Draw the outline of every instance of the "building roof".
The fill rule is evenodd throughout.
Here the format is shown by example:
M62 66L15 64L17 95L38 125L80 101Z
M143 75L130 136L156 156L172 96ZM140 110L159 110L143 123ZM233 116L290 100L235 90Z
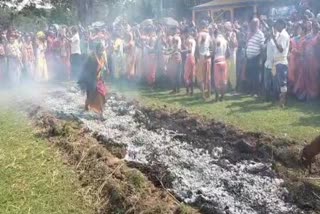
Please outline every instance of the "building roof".
M210 8L220 8L232 6L234 7L249 6L255 3L261 3L272 2L275 0L213 0L213 1L203 4L193 7L193 10L202 10Z

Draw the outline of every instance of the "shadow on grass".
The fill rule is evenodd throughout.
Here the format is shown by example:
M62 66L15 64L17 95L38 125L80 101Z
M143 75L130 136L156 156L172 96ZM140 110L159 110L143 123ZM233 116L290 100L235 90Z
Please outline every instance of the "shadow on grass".
M224 103L225 104L219 105L211 100L209 102L205 102L202 98L200 91L196 89L194 96L189 96L185 94L185 89L181 89L181 92L178 94L170 94L170 90L163 88L158 88L150 91L150 88L137 85L133 87L125 83L116 86L116 88L123 92L128 93L134 93L141 96L148 98L159 100L161 102L174 105L178 104L185 107L200 108L210 108L207 110L212 111L217 105L217 108L225 108L229 110L226 114L230 115L238 113L250 113L268 111L274 111L276 115L279 111L287 111L288 114L293 113L298 113L301 115L297 122L290 125L295 126L301 126L317 128L320 127L320 101L304 102L300 102L295 99L291 97L288 101L287 108L283 110L276 104L269 102L264 102L262 98L255 98L245 95L226 95Z
M148 88L143 87L139 87L135 89L135 90L139 91L139 95L143 96L148 98L157 99L162 102L164 102L170 104L174 104L178 103L182 106L189 107L195 107L203 105L208 105L212 104L213 109L215 104L214 99L214 95L210 96L212 97L206 101L203 100L201 92L199 90L195 90L195 92L193 96L191 96L187 95L185 89L182 89L180 93L176 94L170 94L170 90L165 89L161 89L151 90ZM230 95L225 97L225 102L229 102L242 101L243 99L244 98L248 96L244 95L238 95L230 96ZM126 92L128 92L127 89Z
M320 114L316 115L314 115L302 117L300 117L298 122L291 125L296 126L300 126L316 128L320 128Z
M300 126L316 128L320 128L320 101L318 100L314 101L306 102L297 101L296 99L290 99L289 102L289 107L292 111L301 112L304 114L299 118L297 123L291 124L294 126Z
M318 101L302 102L297 100L293 98L290 98L288 104L288 108L289 108L293 110L303 112L307 114L320 114L320 101L316 100Z
M225 107L229 109L230 109L231 112L244 113L261 111L265 111L269 110L275 106L271 103L268 103L264 102L260 99L249 98L239 97L241 98L237 99L237 102L231 102L230 104Z

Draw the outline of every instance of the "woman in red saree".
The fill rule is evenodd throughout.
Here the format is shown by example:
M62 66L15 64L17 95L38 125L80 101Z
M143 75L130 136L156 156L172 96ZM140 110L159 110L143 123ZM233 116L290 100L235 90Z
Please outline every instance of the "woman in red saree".
M214 69L214 79L216 94L216 101L223 101L225 93L227 89L228 79L228 66L226 58L228 43L226 39L224 37L219 31L220 30L216 30L214 34L215 34L215 44Z
M318 35L320 27L318 22L314 21L312 25L313 30L312 31L312 36L308 43L306 45L306 52L308 53L309 57L306 58L307 65L309 65L307 68L308 79L307 90L308 97L307 98L308 100L317 98L319 95L320 90L319 85L319 71L320 69L319 58L317 58L316 53L318 46L319 42Z
M290 91L292 91L297 82L298 77L301 72L302 56L303 30L302 26L298 23L295 27L294 37L291 39L290 44L291 49L290 53L289 62L288 83Z
M47 64L48 68L49 78L56 78L57 76L57 72L59 72L59 70L58 66L61 62L57 59L59 59L60 51L60 43L57 37L55 32L51 31L49 31L47 39L47 43L46 56Z
M319 86L319 73L320 65L317 59L317 48L319 44L319 39L318 35L319 29L319 25L316 21L312 25L312 32L306 35L302 43L303 56L302 57L302 70L299 74L295 88L295 92L299 100L310 100L314 99L318 96L320 91Z
M147 76L147 81L148 85L152 88L154 88L156 80L157 62L157 57L155 49L155 46L157 38L155 32L152 32L150 35L147 46L147 49L148 51L146 64L147 64L146 72Z
M64 76L68 80L72 79L71 78L71 65L70 61L71 51L71 47L70 43L66 37L66 28L62 28L61 32L59 34L60 39L61 43L61 48L60 53L62 65L62 69L64 73L63 77Z
M84 69L81 76L80 75L79 85L82 90L86 92L85 111L92 111L98 113L103 119L103 109L106 101L107 89L105 85L103 80L102 73L106 65L104 54L104 46L100 43L96 46L96 51L89 58L85 65Z
M212 39L209 33L207 26L209 24L204 21L202 24L201 22L202 28L201 32L199 32L197 42L198 46L199 56L198 61L196 67L196 76L198 84L200 84L203 98L205 100L211 96L211 91L212 87L211 80L211 63L212 65L210 48L212 40Z
M133 34L132 33L128 33L127 44L125 48L126 58L126 71L127 77L129 80L133 80L135 78L136 70L136 51L135 42L133 38Z
M25 71L27 73L28 77L28 78L33 80L35 77L35 63L36 61L33 47L31 35L27 35L25 39L25 41L22 48L22 59Z
M5 51L4 38L2 35L0 38L0 85L4 85L1 83L3 83L6 72L6 62Z
M149 87L154 88L155 83L156 79L157 63L157 54L155 49L157 38L153 28L149 27L145 29L145 34L147 35L141 35L139 31L139 36L142 41L143 45L143 54L142 56L143 70L142 74L147 83Z

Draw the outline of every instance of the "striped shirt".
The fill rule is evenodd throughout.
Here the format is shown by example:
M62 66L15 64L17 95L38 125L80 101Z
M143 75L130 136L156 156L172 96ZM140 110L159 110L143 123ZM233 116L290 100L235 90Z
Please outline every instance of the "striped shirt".
M264 45L265 40L264 33L263 35L262 31L258 30L248 41L246 53L247 53L247 58L250 59L255 57L259 55L261 52Z

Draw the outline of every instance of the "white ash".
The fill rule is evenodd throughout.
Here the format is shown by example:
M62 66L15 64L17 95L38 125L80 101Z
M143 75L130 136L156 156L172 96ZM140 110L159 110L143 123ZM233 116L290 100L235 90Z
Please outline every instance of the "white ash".
M68 88L61 87L47 94L42 104L54 113L68 116L72 115L82 121L88 128L113 140L113 142L124 143L128 145L127 160L148 164L151 156L161 163L168 167L168 169L175 178L172 191L178 196L188 203L194 203L200 198L208 203L212 203L216 209L223 211L227 206L229 212L234 214L239 213L243 214L264 213L303 213L293 205L285 202L285 198L289 192L282 185L283 181L277 178L261 175L255 172L266 171L272 172L271 166L268 164L250 161L243 161L233 164L227 160L221 158L224 152L222 148L218 147L209 152L201 149L194 148L191 144L172 139L170 130L161 129L156 132L147 130L144 125L135 122L133 116L137 111L134 106L128 106L126 102L118 101L114 98L110 98L107 102L105 109L104 116L106 120L102 122L93 113L87 113L83 111L85 98L76 87Z

